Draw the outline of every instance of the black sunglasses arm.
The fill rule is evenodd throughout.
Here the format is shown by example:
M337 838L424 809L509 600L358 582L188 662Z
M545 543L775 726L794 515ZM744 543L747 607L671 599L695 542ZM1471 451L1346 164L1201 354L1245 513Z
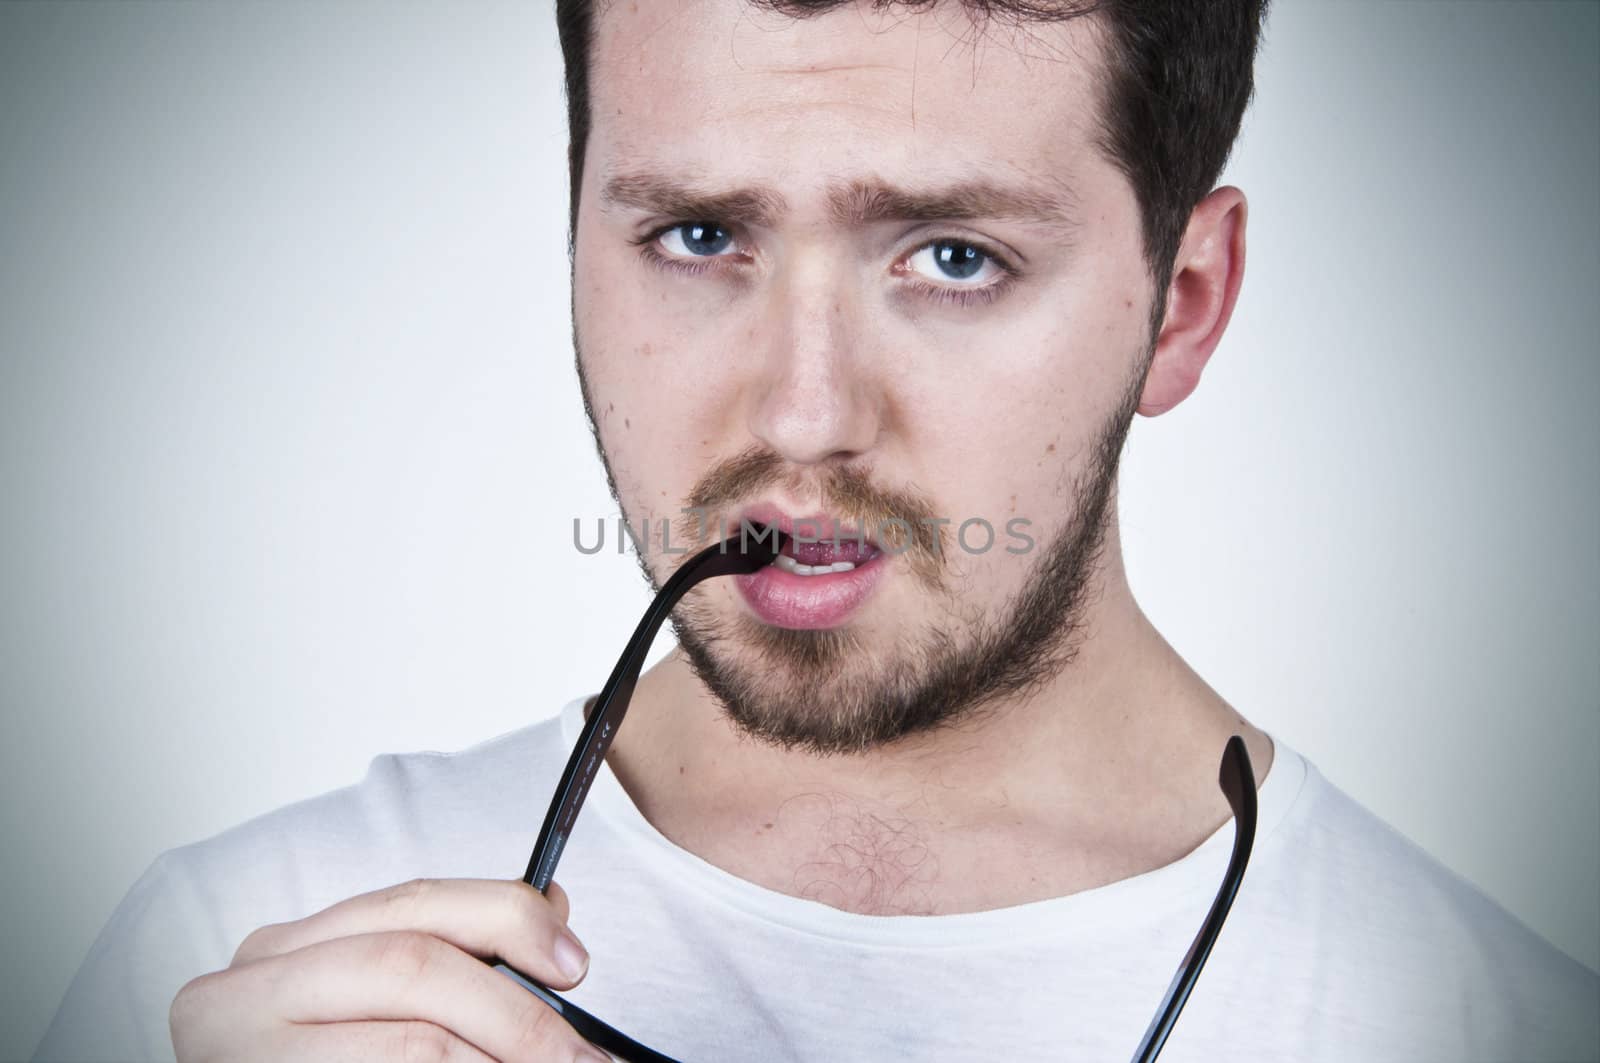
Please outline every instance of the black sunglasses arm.
M1237 734L1228 739L1220 765L1219 782L1232 810L1235 827L1234 844L1223 882L1204 922L1167 990L1152 1021L1132 1058L1132 1063L1151 1063L1158 1055L1190 994L1211 951L1239 888L1253 844L1257 818L1257 796L1253 770L1243 739Z
M755 572L776 559L784 543L784 534L771 526L760 532L743 525L740 532L719 543L709 546L680 566L657 593L599 695L560 780L522 880L545 893L594 778L625 715L645 659L662 624L689 589L707 578Z

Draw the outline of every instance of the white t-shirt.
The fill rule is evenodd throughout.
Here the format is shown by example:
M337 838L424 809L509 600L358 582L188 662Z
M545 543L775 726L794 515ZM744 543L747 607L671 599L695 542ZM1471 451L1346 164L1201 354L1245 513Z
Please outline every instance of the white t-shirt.
M978 913L937 916L860 916L749 884L677 847L645 821L609 770L602 768L557 872L573 903L571 927L592 953L590 973L571 999L646 1044L688 1063L724 1060L1128 1060L1220 886L1232 843L1232 821L1185 857L1163 868L1064 897ZM1162 1054L1163 1063L1234 1060L1403 1061L1600 1061L1600 980L1353 801L1280 740L1259 792L1259 830L1243 884L1208 963ZM163 853L134 886L94 944L40 1047L37 1059L170 1059L168 1004L190 977L226 966L241 939L258 925L300 918L349 896L417 877L520 878L555 783L582 725L582 697L551 719L453 754L381 755L360 784L277 810L206 841Z

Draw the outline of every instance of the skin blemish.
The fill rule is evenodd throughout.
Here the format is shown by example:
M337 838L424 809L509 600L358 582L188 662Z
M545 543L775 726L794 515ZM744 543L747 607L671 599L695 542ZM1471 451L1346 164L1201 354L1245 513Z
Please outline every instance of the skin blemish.
M625 417L625 428L631 429L631 419Z
M1056 444L1052 443L1047 445L1046 449L1046 453L1052 453L1056 450L1055 445Z
M653 353L651 345L649 342L645 342L639 347L638 352L642 357L648 357Z

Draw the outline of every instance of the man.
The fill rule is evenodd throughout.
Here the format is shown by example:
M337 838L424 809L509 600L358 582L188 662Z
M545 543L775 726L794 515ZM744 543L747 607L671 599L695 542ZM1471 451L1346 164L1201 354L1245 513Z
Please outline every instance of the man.
M759 576L703 583L676 617L681 647L645 676L548 897L502 877L583 724L583 698L552 721L451 757L386 758L363 783L164 857L134 889L87 961L39 1053L44 1059L165 1055L169 1030L178 1058L591 1058L554 1012L480 960L499 957L677 1059L1124 1059L1136 1044L1221 881L1231 832L1216 773L1228 737L1242 736L1258 783L1259 825L1244 885L1165 1059L1595 1059L1599 982L1351 802L1298 753L1248 723L1187 666L1137 608L1121 566L1116 517L1116 462L1133 413L1162 414L1190 394L1227 324L1244 274L1246 203L1238 188L1214 188L1247 101L1260 12L1254 3L1109 4L1089 14L1062 3L888 5L696 0L685 4L558 3L572 110L574 317L583 394L609 476L653 583L740 518L846 541L805 545Z

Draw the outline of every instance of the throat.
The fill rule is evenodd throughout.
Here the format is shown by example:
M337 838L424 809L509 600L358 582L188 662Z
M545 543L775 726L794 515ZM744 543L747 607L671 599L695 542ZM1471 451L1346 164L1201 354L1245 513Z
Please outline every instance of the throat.
M1193 846L1170 838L1155 846L1099 834L1089 838L1063 831L1060 823L1005 823L1003 816L986 823L944 823L919 817L914 809L884 807L841 794L807 793L791 798L760 819L731 816L713 828L707 822L657 825L674 843L729 874L760 887L855 914L936 916L986 911L1071 895L1152 871L1182 858Z

